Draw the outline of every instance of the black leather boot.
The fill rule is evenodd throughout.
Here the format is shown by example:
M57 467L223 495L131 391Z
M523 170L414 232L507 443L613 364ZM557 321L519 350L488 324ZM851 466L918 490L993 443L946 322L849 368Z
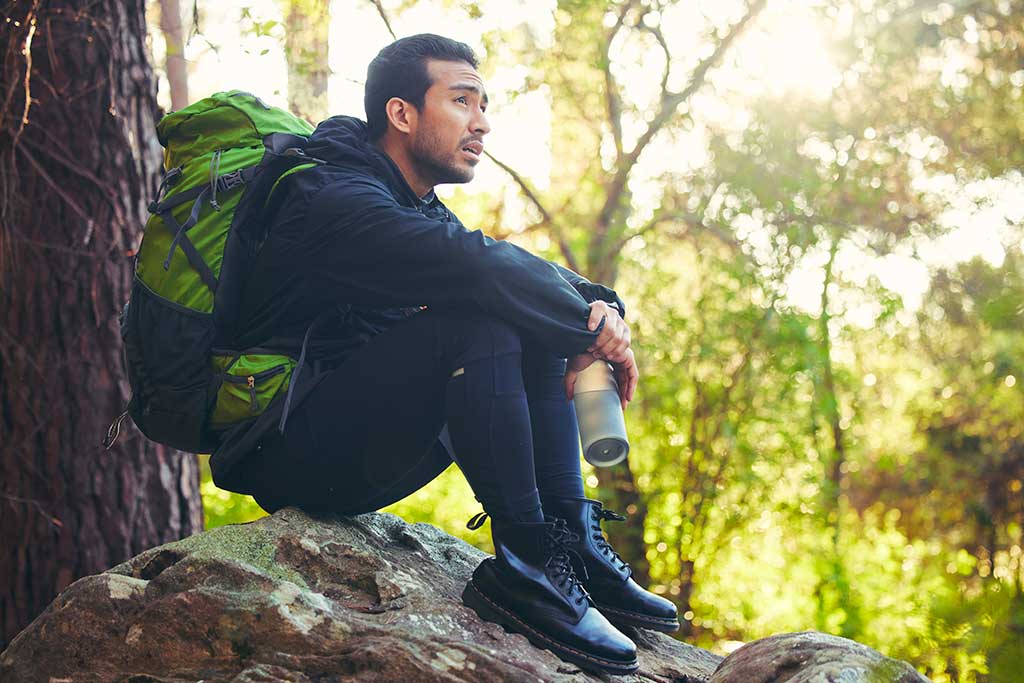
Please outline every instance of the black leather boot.
M624 516L604 508L600 501L584 498L543 498L542 505L547 519L563 518L579 541L568 545L574 553L575 570L598 608L616 625L627 625L674 633L679 627L677 609L673 603L644 589L632 579L632 569L608 543L602 531L601 520L625 520Z
M496 556L483 561L474 572L462 595L463 602L485 620L503 625L506 629L525 635L533 644L587 670L626 675L638 669L635 643L617 629L596 609L575 574L565 544L572 537L564 521L527 524L496 525L491 521Z

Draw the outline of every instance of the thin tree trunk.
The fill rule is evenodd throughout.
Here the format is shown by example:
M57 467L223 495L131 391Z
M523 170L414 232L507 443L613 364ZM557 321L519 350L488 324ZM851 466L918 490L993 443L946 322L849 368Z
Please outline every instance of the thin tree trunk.
M823 627L830 611L841 610L845 614L837 634L849 638L857 638L860 630L860 613L851 589L841 550L842 509L841 504L843 467L845 460L844 431L842 427L831 357L832 348L829 327L830 315L828 311L830 303L829 289L834 277L834 264L839 245L839 237L834 237L830 243L829 259L825 267L821 298L821 311L819 322L822 371L821 394L818 400L822 407L831 435L831 453L824 454L825 482L822 488L825 521L830 533L831 548L823 566L828 568L819 579L819 584L815 592L818 599L819 626Z
M646 544L644 540L644 532L647 509L646 502L637 489L628 460L616 466L605 468L595 468L599 484L599 498L607 508L627 513L628 517L625 522L607 525L606 530L609 541L624 559L631 564L635 580L646 588L650 581L649 573L650 569L646 554Z
M609 468L595 468L599 484L599 496L607 508L627 512L629 518L623 523L610 525L607 534L609 541L624 559L631 563L635 580L646 588L650 582L650 565L646 555L647 547L644 537L647 508L646 500L637 488L634 475L628 459L620 464ZM604 262L592 264L591 271L609 274L607 278L594 280L614 289L615 262L619 254L610 254Z
M692 618L687 618L686 614L692 611L691 602L695 576L694 561L690 559L685 559L680 562L680 591L676 603L678 608L680 627L679 637L684 638L694 633Z
M189 105L188 85L187 62L184 53L184 33L179 0L160 0L160 27L165 41L166 49L165 66L170 87L171 103L172 110L179 110Z
M0 89L5 95L0 113L0 279L0 539L0 649L74 579L109 568L147 548L201 531L202 514L196 458L150 444L127 422L115 447L107 452L100 444L107 425L123 410L129 393L122 369L118 316L128 296L132 273L129 255L136 248L162 155L155 136L155 84L145 51L144 0L38 0L5 3L0 24Z
M842 470L845 457L843 434L833 371L831 353L831 341L829 329L830 316L828 312L829 304L829 288L833 280L833 266L838 247L838 240L833 240L830 249L829 259L825 267L825 274L821 296L821 313L819 319L822 371L822 391L821 401L831 434L832 453L826 460L826 476L828 484L824 493L828 524L832 527L834 542L838 546L840 519L840 500L842 480Z
M286 24L285 29L286 55L288 67L288 95L290 111L315 124L328 116L328 77L330 72L328 59L330 14L330 0L285 0Z

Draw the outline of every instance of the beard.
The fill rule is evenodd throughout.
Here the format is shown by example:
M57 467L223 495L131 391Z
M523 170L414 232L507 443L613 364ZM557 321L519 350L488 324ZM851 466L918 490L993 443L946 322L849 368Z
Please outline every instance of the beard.
M454 183L465 183L471 181L474 176L474 168L461 159L461 150L446 150L444 144L440 138L429 131L423 131L413 142L410 148L411 154L417 165L421 177L428 180L432 185Z

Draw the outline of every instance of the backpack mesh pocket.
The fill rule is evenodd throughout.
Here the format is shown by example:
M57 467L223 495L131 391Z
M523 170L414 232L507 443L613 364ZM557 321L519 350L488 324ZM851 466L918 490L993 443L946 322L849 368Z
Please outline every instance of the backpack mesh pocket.
M204 428L213 400L213 393L207 355L214 333L212 316L195 311L166 300L151 292L145 284L135 279L130 303L125 312L124 351L133 398L128 411L136 424L147 437L180 450L197 453L209 453L217 447L217 439Z

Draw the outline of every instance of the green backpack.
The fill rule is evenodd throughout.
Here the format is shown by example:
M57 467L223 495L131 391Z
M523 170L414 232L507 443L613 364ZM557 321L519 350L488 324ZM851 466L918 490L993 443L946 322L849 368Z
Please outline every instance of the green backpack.
M279 108L271 107L249 93L232 91L218 93L164 117L157 126L159 141L165 149L165 171L136 257L131 293L120 319L126 370L133 395L125 411L111 426L103 443L109 448L117 437L122 419L128 414L148 438L180 450L206 454L217 448L219 430L258 417L277 394L287 391L296 362L289 351L269 348L236 348L240 292L255 256L266 235L266 214L273 191L283 176L322 163L305 155L303 149L313 128L309 123Z

